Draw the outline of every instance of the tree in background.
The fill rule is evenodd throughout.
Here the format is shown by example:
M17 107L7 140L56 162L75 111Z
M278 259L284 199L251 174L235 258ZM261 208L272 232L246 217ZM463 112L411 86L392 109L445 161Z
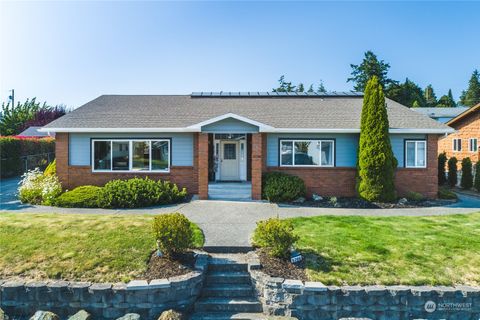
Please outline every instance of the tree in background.
M62 116L66 114L67 110L65 105L58 105L54 107L42 107L35 113L33 118L25 123L21 129L22 131L32 126L43 126Z
M327 91L324 85L322 80L320 80L317 90L317 93L327 93Z
M447 161L447 157L445 152L442 152L442 153L438 155L438 184L440 185L444 185L446 182L446 175L445 168Z
M436 107L445 107L443 108L452 107L456 107L457 105L453 97L453 95L451 89L449 89L448 94L449 95L444 95L439 99L437 104Z
M455 187L457 183L457 161L456 157L451 157L448 161L448 185L451 187Z
M478 161L475 165L475 173L474 184L474 188L478 191L476 192L480 192L480 161Z
M18 102L16 106L11 105L10 102L5 105L3 102L2 107L2 117L0 121L0 135L5 136L11 135L15 135L21 132L25 123L30 120L33 119L38 110L41 108L40 103L36 102L36 97L30 100L28 99L23 103ZM46 107L46 103L44 103L42 107Z
M475 69L469 81L469 84L467 90L463 91L460 97L460 103L465 106L470 107L474 106L479 103L480 103L480 73L476 70Z
M391 201L395 200L394 172L396 165L396 160L393 154L389 134L389 124L385 100L382 85L375 75L367 84L365 89L361 119L361 129L359 141L358 160L358 179L357 190L360 196L369 201Z
M303 83L299 83L298 87L297 88L296 92L303 92L305 91Z
M425 107L427 104L423 90L415 83L407 78L404 83L393 83L388 86L385 91L385 95L389 98L399 103L409 107Z
M473 184L472 163L470 158L468 157L467 157L462 160L462 167L461 186L462 188L468 190L472 188Z
M435 107L437 104L437 99L433 88L431 84L429 84L425 89L424 93L424 97L426 102L426 107Z
M292 82L286 81L284 75L282 75L278 81L280 85L276 88L272 88L272 92L305 92L305 87L303 83L299 83L298 86L293 85ZM325 93L327 92L325 88L322 80L320 80L318 88L316 92L321 93ZM306 91L310 93L315 92L313 84L311 84L308 89L309 90Z
M390 65L382 60L378 60L377 56L371 51L365 52L363 61L359 65L351 64L352 71L351 73L352 77L347 79L347 82L354 82L354 90L360 92L364 92L367 83L373 76L377 77L379 83L384 89L388 85L396 83L396 82L388 77L388 72Z

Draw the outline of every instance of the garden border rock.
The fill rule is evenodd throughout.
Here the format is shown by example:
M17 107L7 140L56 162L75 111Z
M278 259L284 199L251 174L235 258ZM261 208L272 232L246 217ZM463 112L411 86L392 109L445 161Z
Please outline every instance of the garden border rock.
M250 274L258 296L263 305L264 312L269 315L290 316L303 320L334 320L342 318L383 319L393 320L408 319L476 319L480 319L480 287L462 286L449 287L443 286L326 286L320 282L304 282L296 280L272 277L262 272L259 260L254 254L249 254L248 262Z
M185 275L164 279L158 279L148 282L144 280L133 280L126 284L54 281L45 282L41 281L33 281L29 282L0 280L0 306L8 316L16 318L29 318L38 310L47 310L55 313L63 319L83 309L92 315L92 319L115 319L129 312L139 313L142 319L156 319L163 311L171 309L182 311L189 311L193 306L202 289L209 256L205 253L200 253L196 255L195 270Z

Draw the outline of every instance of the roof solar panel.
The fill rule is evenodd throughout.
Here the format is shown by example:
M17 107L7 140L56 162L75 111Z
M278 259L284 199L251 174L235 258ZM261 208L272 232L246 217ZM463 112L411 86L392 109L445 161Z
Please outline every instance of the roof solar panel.
M220 98L237 97L249 97L253 98L270 97L360 97L364 95L360 92L350 91L333 91L324 93L314 92L267 92L253 91L249 92L227 91L220 91L218 92L192 92L190 97L216 97Z

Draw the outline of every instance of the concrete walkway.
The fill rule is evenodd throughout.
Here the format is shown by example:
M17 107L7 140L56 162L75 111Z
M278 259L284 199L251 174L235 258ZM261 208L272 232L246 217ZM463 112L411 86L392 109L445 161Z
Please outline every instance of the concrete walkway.
M42 206L22 205L15 197L15 190L18 182L11 179L1 181L0 190L0 214L8 212L31 213L96 214L149 214L153 215L171 212L180 212L199 225L204 232L206 241L205 245L209 247L248 247L250 236L254 229L257 221L272 217L288 218L293 217L326 215L345 216L349 215L362 216L421 216L461 214L480 212L480 198L463 195L459 195L459 202L449 206L439 207L392 209L356 209L334 208L316 208L273 204L266 202L243 202L206 200L197 200L182 204L150 208L134 209L88 209L62 208Z

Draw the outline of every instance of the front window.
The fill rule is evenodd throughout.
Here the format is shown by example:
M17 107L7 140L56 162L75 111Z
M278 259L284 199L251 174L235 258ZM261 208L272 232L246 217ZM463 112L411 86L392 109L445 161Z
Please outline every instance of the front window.
M170 167L170 140L165 139L147 140L134 140L118 139L114 140L101 139L92 141L92 149L93 171L161 171L168 172Z
M280 166L286 166L334 166L334 140L315 140L280 140Z
M406 168L426 168L426 141L420 140L416 141L414 140L406 141L405 151L406 155Z
M469 146L470 152L477 152L478 148L478 145L477 138L473 138L469 139Z
M455 138L457 139L453 139L453 151L458 151L458 152L462 150L462 143L461 139Z

